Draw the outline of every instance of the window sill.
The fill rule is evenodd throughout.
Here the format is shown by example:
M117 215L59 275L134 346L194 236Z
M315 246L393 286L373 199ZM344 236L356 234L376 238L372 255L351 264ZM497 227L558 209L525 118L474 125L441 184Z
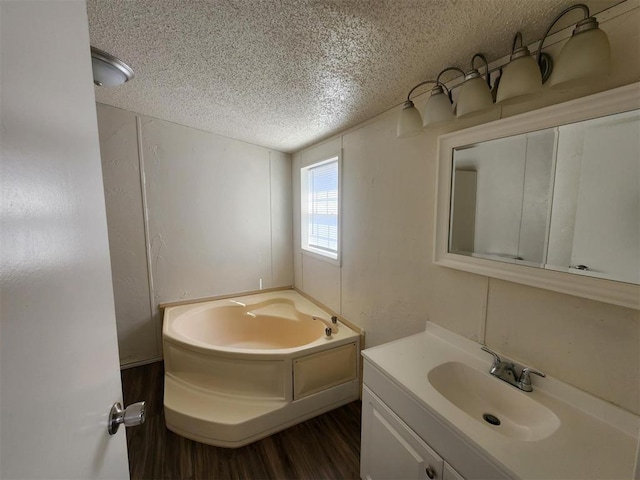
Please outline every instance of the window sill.
M301 253L304 255L326 262L335 265L339 267L341 266L341 260L339 252L334 259L333 258L324 254L318 253L316 251L308 249L304 247L301 247Z

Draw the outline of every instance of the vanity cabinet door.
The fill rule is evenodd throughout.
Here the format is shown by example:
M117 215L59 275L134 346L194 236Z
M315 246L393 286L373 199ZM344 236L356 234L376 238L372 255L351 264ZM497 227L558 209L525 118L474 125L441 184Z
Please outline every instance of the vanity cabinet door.
M362 444L361 455L361 479L366 480L409 480L417 479L424 480L435 479L442 480L444 461L425 443L397 416L372 393L368 388L364 387L363 398Z

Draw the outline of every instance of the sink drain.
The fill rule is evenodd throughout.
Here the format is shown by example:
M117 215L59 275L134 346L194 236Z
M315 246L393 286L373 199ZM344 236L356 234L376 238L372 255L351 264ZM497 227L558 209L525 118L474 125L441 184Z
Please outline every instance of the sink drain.
M487 413L486 413L484 414L483 415L483 419L490 424L493 425L497 426L501 424L500 420L495 416L491 414Z

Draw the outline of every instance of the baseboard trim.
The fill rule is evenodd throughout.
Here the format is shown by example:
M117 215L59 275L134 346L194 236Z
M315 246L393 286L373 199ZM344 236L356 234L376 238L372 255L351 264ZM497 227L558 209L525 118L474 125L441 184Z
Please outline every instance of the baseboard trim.
M120 365L121 370L137 367L157 362L162 361L163 361L163 356L158 356L160 357L155 357L150 359L146 359L132 362L126 363Z

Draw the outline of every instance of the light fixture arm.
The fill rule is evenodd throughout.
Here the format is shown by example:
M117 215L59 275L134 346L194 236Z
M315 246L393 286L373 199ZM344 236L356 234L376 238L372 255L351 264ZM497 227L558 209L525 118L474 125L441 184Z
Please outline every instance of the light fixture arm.
M517 32L513 39L512 48L510 56L510 61L512 61L525 56L530 56L530 52L527 46L523 45L522 35L521 32ZM551 63L550 57L547 54L542 53L543 57L548 57L550 58L544 58L544 61Z
M438 85L444 88L449 96L450 93L449 90L444 83L440 81L441 75L448 71L456 71L460 73L464 77L465 73L463 70L457 67L447 67L439 73L435 80L430 79L425 81L421 82L413 87L408 93L406 102L411 102L411 95L415 90L421 86L428 84L433 84Z
M583 10L585 17L576 24L576 29L582 27L586 30L593 28L597 28L598 24L595 17L591 17L588 6L584 4L576 4L565 9L559 14L554 19L547 29L540 42L536 56L536 62L539 66L543 75L543 84L548 79L551 73L552 67L551 65L545 65L540 62L548 62L549 56L542 53L544 42L555 24L566 14L571 11L577 9Z
M457 67L451 66L453 67L448 67L444 69L440 72L439 73L436 78L436 83L441 85L444 86L444 85L440 80L441 75L448 71L455 71L459 72L464 78L465 73L463 70Z
M490 89L491 87L488 62L486 58L483 54L479 53L477 53L472 57L471 64L471 70L475 70L474 62L476 58L479 58L484 62L486 71L486 79L487 85L488 85Z
M436 83L442 87L446 90L448 98L452 103L452 94L450 89L446 87L444 83L440 81L440 77L446 72L450 71L454 71L459 72L462 76L464 79L465 73L462 69L452 66L444 69L440 72L439 73L436 78Z
M411 95L415 90L421 86L428 84L436 84L440 83L436 80L433 80L429 79L431 80L426 80L414 86L409 92L407 98L407 102L408 102L412 101L410 99Z
M517 32L513 39L512 48L510 56L510 61L513 61L519 58L530 56L530 52L527 46L523 44L522 36L521 32ZM551 63L551 57L547 54L543 53L543 60L550 65Z

